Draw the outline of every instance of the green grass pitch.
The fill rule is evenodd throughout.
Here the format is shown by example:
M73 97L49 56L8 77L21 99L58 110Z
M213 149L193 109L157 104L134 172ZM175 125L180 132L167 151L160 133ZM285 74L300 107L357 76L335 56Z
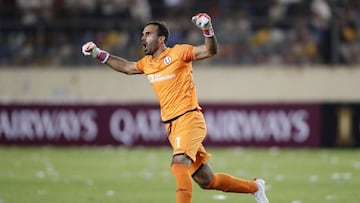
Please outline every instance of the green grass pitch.
M44 147L2 147L0 149L0 203L62 203L66 202L87 203L91 202L124 203L156 203L175 202L175 183L169 168L171 153L171 148L155 148L85 147L58 148ZM271 203L360 203L360 149L347 150L333 149L287 149L265 148L258 149L244 148L209 148L207 149L213 156L211 160L214 171L229 173L245 179L256 177L264 178L267 182L267 193ZM208 191L202 190L194 183L193 203L250 203L255 201L251 195L225 193L218 191Z

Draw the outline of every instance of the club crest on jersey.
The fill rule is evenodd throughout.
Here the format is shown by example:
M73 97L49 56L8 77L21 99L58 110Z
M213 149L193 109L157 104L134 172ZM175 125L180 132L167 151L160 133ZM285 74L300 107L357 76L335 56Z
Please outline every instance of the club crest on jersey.
M166 56L163 61L164 66L165 65L169 65L170 64L172 59L171 58L170 56Z

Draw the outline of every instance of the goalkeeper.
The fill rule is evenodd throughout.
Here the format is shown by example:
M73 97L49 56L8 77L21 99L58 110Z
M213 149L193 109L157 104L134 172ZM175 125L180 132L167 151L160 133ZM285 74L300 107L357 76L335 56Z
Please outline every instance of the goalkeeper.
M205 13L200 13L192 18L193 23L202 30L204 37L204 44L197 46L186 44L177 44L171 48L166 45L167 40L169 36L169 31L165 24L158 22L150 22L143 28L141 40L145 56L136 62L129 61L125 59L111 54L98 48L93 42L87 42L82 47L83 54L91 56L115 70L129 75L138 74L145 74L150 82L156 94L159 101L161 112L161 118L165 126L169 142L173 148L173 152L171 164L171 169L176 181L176 203L190 203L192 199L192 178L202 189L213 190L220 190L226 192L242 193L253 194L257 203L265 203L269 202L265 194L265 183L263 179L246 180L234 177L230 175L222 173L214 173L209 163L210 155L206 151L202 143L206 135L206 126L203 114L199 105L192 73L192 61L206 59L216 54L218 50L217 40L215 36L210 17Z

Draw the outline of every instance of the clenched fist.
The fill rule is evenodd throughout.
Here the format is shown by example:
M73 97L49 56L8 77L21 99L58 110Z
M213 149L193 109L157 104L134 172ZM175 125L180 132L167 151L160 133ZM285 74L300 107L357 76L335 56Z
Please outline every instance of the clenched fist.
M90 55L94 58L98 59L101 63L105 63L109 57L110 55L109 53L105 51L98 48L95 43L91 42L86 42L82 47L82 52L85 56L89 56Z
M192 17L192 22L203 31L203 35L206 37L210 37L214 36L214 32L211 21L211 17L208 14L204 13L200 13Z

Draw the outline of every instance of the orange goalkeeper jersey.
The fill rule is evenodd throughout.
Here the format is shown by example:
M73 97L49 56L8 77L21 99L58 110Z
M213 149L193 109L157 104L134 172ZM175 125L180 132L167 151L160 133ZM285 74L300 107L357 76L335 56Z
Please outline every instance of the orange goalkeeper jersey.
M186 44L176 45L172 48L167 48L159 57L153 58L150 54L137 61L136 66L139 71L146 74L156 94L159 101L161 112L161 118L163 121L167 121L188 111L196 108L200 108L198 104L198 100L193 80L192 69L192 61L195 60L194 50L194 46Z

